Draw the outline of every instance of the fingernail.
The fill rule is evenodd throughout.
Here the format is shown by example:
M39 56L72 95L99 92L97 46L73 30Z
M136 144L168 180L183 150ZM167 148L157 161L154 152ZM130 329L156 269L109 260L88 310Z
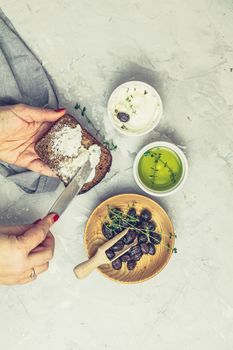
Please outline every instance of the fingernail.
M60 112L65 111L65 108L61 108L53 110L56 112Z
M42 220L40 219L39 219L34 222L32 223L35 224L36 224L40 222Z
M53 221L55 222L59 219L59 215L57 214L56 213L53 217Z

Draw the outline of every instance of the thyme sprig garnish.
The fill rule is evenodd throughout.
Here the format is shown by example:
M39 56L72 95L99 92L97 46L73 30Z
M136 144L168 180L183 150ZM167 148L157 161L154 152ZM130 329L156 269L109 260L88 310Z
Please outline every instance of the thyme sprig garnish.
M150 234L151 230L147 229L141 229L136 227L135 225L139 222L138 218L122 212L116 208L111 208L113 207L108 206L108 217L110 213L112 214L111 223L107 223L107 225L105 221L105 225L110 229L113 229L114 233L118 233L115 231L120 227L124 229L126 227L122 227L121 223L123 222L133 229L139 234L141 233L146 235L149 238L151 238L156 241L163 246L169 251L172 251L173 253L177 253L177 249L175 248L172 249L169 244L165 245L160 241ZM155 231L158 234L162 236L166 236L170 238L170 240L173 236L176 237L176 235L170 232L168 236L167 234L161 232Z
M159 171L156 167L157 162L158 164L158 159L156 157L152 157L154 158L154 165L155 166L151 167L152 173L153 174L149 176L150 181L151 179L152 184L155 184L155 181L157 176L156 176ZM160 153L159 156L160 158Z
M125 100L127 102L129 110L130 109L132 113L132 114L136 114L136 110L133 105L133 95L131 94L127 96Z
M92 123L88 116L87 117L86 108L85 106L83 107L78 103L77 102L74 108L77 110L80 110L81 114L81 116L85 117L88 123L91 124L92 124Z
M168 242L167 247L167 248L168 253L170 249L172 252L173 253L177 254L175 253L177 253L177 249L175 246L172 250L169 244Z
M100 132L100 130L97 130L97 134L101 137L106 148L108 148L109 151L113 151L117 149L117 145L114 144L113 140L107 140ZM92 127L92 128L96 130L92 122L89 118L86 112L87 110L85 106L83 108L80 103L75 103L77 104L73 107L77 110L80 111L82 117L86 117L85 118L87 121Z
M177 183L176 182L176 175L177 175L169 165L167 161L165 163L161 158L162 154L160 153L155 153L150 150L144 152L144 156L149 156L153 158L154 158L154 166L150 168L153 171L151 175L149 177L151 181L152 184L156 184L155 180L159 171L156 166L159 162L163 164L164 168L168 168L167 169L170 175L170 179L173 184Z
M117 144L116 146L113 142L113 140L106 140L104 137L103 145L104 145L111 151L113 151L117 149Z

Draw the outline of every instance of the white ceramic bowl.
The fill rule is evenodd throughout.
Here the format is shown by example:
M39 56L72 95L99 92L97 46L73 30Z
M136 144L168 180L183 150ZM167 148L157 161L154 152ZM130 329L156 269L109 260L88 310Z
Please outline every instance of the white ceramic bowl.
M188 164L187 159L185 155L181 149L175 145L171 143L162 141L156 141L158 142L153 142L143 147L138 153L135 159L133 168L134 176L136 182L141 189L147 193L154 196L163 197L174 193L180 189L183 185L186 180L188 173ZM150 149L155 147L166 147L173 151L179 156L182 163L183 168L183 172L180 181L172 188L166 191L158 191L152 190L145 185L141 180L139 176L138 169L138 165L141 158L144 153Z
M129 81L118 86L112 93L108 101L108 107L107 105L108 115L110 120L113 126L121 133L128 136L134 136L145 135L151 131L157 126L161 119L163 111L163 106L162 101L159 95L155 89L150 85L146 83L139 81ZM115 104L124 99L123 98L119 100L119 93L126 94L127 89L134 89L135 86L140 88L147 92L153 98L156 105L155 111L151 117L148 117L148 120L144 127L140 130L133 131L120 128L123 124L115 118L114 114Z

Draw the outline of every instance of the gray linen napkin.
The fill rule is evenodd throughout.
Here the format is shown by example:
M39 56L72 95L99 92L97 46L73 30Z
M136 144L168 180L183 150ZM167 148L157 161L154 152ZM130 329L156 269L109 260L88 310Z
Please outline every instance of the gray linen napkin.
M42 107L57 108L58 104L58 100L50 79L48 75L37 58L18 35L15 29L9 20L0 9L0 106L18 103L23 103L34 106ZM26 169L10 165L4 162L0 162L0 174L17 184L24 192L31 193L49 192L55 190L60 182L58 179L42 176Z

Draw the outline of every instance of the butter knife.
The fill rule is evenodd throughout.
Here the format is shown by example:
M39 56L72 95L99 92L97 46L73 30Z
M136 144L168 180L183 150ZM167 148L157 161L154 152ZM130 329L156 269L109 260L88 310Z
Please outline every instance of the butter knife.
M92 169L90 161L88 160L78 171L74 177L68 185L63 191L54 203L48 212L48 214L54 213L59 215L60 217L62 214L71 202L75 196L79 193L83 186L86 182L91 173Z

